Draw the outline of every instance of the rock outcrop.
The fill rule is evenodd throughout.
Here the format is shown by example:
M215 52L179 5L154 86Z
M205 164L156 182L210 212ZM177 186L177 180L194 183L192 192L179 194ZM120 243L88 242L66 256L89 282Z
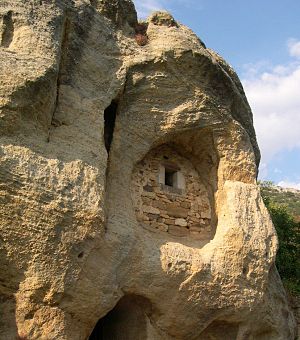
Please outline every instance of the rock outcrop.
M256 339L294 339L294 319L288 308L285 293L274 265L277 243L275 232L261 198L256 179L259 156L250 108L238 78L230 66L219 56L204 45L195 34L165 13L154 13L146 23L138 24L135 10L131 0L65 0L11 0L0 3L1 62L0 109L1 150L0 155L0 229L0 339L99 339L114 339L121 332L125 339Z

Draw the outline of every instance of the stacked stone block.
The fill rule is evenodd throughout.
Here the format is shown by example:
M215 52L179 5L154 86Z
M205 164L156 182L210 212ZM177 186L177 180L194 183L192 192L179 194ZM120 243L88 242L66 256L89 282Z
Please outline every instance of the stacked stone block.
M133 198L137 219L140 225L148 229L162 231L174 236L183 237L192 237L198 239L206 239L210 237L211 233L211 207L206 187L201 181L200 176L190 161L178 153L174 147L165 145L153 150L137 165L133 174ZM185 180L185 189L174 188L159 182L159 173L160 169L166 162L170 164L170 162L177 166L180 170Z

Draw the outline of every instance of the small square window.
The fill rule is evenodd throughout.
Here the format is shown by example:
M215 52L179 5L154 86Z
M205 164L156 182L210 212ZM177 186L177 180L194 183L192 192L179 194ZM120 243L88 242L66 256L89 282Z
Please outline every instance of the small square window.
M185 182L184 177L179 167L174 164L161 164L159 168L159 172L158 181L160 184L162 189L167 191L171 189L172 192L185 190Z
M175 186L175 181L176 171L172 170L170 170L166 168L165 171L165 182L164 184L168 186L173 187Z

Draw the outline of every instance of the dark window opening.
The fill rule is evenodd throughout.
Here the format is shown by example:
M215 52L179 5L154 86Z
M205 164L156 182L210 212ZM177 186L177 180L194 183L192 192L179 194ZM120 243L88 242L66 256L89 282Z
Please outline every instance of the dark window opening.
M118 108L118 102L115 100L113 100L110 105L110 106L105 109L104 114L104 139L105 145L107 152L109 152L113 138L113 134L114 130L116 117Z
M165 185L169 186L174 187L175 183L175 177L176 171L173 170L165 169Z

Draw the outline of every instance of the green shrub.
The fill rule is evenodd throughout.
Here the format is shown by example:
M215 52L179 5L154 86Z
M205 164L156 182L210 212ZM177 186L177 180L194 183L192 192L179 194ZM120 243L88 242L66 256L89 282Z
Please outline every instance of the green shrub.
M295 221L294 217L290 213L285 205L278 204L273 202L272 199L263 195L264 202L269 212L278 235L279 243L279 247L276 260L276 265L280 275L287 289L292 293L300 295L300 223Z

